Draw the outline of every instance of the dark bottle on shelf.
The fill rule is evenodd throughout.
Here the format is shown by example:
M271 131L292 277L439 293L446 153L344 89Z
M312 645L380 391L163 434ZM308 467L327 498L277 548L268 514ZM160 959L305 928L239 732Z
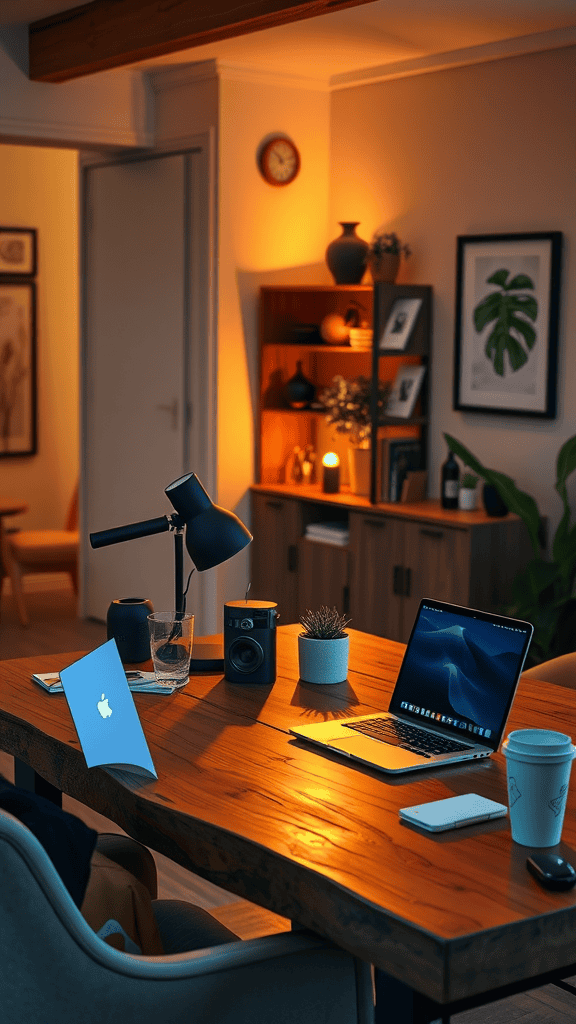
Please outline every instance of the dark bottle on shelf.
M443 464L441 470L441 503L443 508L448 509L458 509L458 498L460 471L459 466L454 456L453 452L449 450L448 458Z

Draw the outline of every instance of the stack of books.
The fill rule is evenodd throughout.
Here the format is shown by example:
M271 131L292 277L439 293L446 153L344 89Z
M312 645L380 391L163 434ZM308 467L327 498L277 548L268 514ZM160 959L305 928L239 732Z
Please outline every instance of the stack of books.
M308 524L305 531L305 537L312 541L344 547L348 545L349 541L349 528L343 522L323 522Z
M422 449L420 440L413 438L398 438L386 439L380 442L381 446L379 465L381 474L380 485L380 500L384 502L401 502L404 482L410 472L420 470L422 458Z

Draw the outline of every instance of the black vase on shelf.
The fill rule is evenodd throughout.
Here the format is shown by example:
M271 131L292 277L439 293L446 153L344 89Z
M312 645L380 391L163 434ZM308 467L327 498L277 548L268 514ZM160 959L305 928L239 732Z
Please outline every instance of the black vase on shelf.
M492 485L485 483L483 487L483 503L487 515L493 517L502 517L507 515L509 510L496 488Z
M107 614L107 639L115 639L122 663L138 663L146 661L151 657L148 616L154 610L152 602L148 599L139 598L115 599L109 606Z
M308 407L314 400L316 390L314 384L305 377L302 368L302 360L297 361L297 371L287 382L284 387L284 396L290 408L295 409L303 409Z
M328 267L334 278L336 285L359 284L366 270L366 260L369 244L357 236L355 230L360 222L339 222L342 229L342 234L328 245L325 256Z

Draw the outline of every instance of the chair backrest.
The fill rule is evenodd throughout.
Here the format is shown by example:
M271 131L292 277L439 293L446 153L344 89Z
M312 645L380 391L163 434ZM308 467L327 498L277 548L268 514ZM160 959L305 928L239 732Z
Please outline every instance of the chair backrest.
M77 531L78 527L78 484L76 484L72 496L68 510L65 527L66 531Z
M291 932L171 956L143 957L119 952L100 940L84 920L39 841L20 821L0 808L0 1019L3 1024L22 1024L29 1021L57 1021L62 1024L147 1024L264 1024L275 1018L287 1024L301 1024L309 1019L327 1019L333 1024L371 1024L373 1017L369 968L314 934Z
M576 652L571 652L546 661L529 669L522 674L526 677L553 683L567 688L576 689Z

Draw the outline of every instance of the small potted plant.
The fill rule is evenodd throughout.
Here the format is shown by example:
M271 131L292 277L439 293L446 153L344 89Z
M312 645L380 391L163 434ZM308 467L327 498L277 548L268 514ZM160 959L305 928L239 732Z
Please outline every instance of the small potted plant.
M361 376L349 381L338 374L333 379L331 384L320 394L319 400L325 408L327 422L334 425L336 432L347 434L350 440L349 457L350 485L352 492L361 495L369 495L370 469L371 399L372 391L371 379ZM390 382L379 380L377 401L379 426L385 424L385 413L391 389Z
M465 472L462 478L458 495L458 507L462 510L474 510L476 507L477 497L477 493L476 489L479 477L471 472Z
M411 250L407 244L402 243L395 232L384 232L380 227L373 235L366 256L366 261L374 282L388 282L393 283L396 279L400 264L401 256L408 258L411 254Z
M349 646L349 635L344 630L349 621L334 608L323 606L317 612L308 610L299 619L305 630L298 637L299 666L300 680L317 684L334 684L343 682L347 679Z

